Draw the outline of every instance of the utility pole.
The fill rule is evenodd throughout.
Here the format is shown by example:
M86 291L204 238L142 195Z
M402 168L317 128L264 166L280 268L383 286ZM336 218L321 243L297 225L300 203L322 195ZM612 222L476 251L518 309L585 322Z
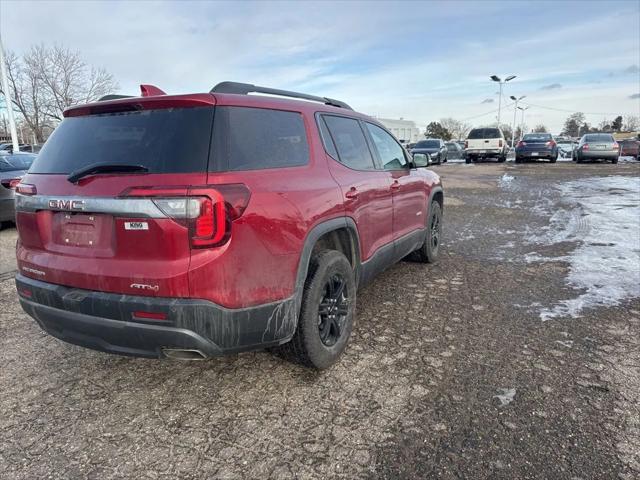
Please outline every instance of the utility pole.
M15 122L13 114L13 105L11 99L7 74L5 58L1 38L0 39L0 75L2 78L2 84L9 123L13 148L13 152L19 152L19 145Z
M491 80L496 82L499 83L499 104L497 122L498 120L498 128L500 128L501 110L501 106L502 92L504 83L505 83L517 77L515 75L511 75L507 77L506 77L504 81L499 77L495 75L493 75L489 77Z
M518 107L518 102L527 96L522 96L518 98L514 96L510 96L510 97L514 102L515 100L514 114L512 130L512 141L511 148L514 148L515 137L516 119L516 115Z

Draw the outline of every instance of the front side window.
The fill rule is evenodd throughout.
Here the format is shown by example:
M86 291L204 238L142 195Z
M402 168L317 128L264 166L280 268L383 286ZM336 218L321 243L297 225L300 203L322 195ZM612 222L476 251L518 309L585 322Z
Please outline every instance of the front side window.
M392 170L403 169L407 167L408 162L404 155L403 149L395 139L391 135L381 128L375 125L369 123L365 123L370 134L383 166L384 170Z
M324 115L323 118L336 147L340 162L352 169L361 170L371 170L375 169L372 157L363 132L360 126L359 121L351 118L327 115Z
M309 160L309 148L303 119L300 113L295 112L246 107L220 106L216 108L214 120L211 169L215 171L233 171L278 168L306 165Z

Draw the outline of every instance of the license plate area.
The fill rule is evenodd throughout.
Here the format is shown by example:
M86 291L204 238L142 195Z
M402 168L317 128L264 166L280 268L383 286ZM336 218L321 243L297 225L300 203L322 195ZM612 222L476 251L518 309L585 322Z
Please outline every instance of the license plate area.
M52 234L51 239L53 244L62 248L67 247L76 250L81 249L91 251L95 253L104 253L111 249L113 234L113 219L110 215L63 212L54 212L52 216Z
M604 150L606 149L606 145L595 145L595 147L593 147L597 150Z
M531 152L531 156L539 156L539 152Z

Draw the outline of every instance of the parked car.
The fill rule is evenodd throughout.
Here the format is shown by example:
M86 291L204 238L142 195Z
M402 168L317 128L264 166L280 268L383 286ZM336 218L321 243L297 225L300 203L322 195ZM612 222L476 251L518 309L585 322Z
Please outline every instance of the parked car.
M492 158L497 158L499 162L505 162L507 157L508 147L502 131L498 128L480 128L472 129L469 133L465 143L466 163L470 163L481 159Z
M556 162L559 154L558 147L551 134L547 133L529 133L524 135L522 139L518 143L515 150L515 162L518 163L528 160L548 159L552 164Z
M573 158L574 151L578 143L571 140L565 140L567 139L562 140L556 139L558 150L559 155L564 158Z
M634 157L638 160L640 160L640 141L631 139L627 139L619 141L620 149L620 156L629 156Z
M447 149L447 159L465 159L465 151L463 147L458 144L460 143L454 142L447 142L445 145Z
M205 94L167 95L156 87L142 86L142 96L113 99L69 108L17 189L16 200L18 233L16 283L21 305L46 332L64 341L107 352L144 357L193 359L268 347L305 365L325 369L340 357L352 331L357 288L369 282L380 272L411 253L417 261L429 263L437 260L441 241L443 191L439 177L427 168L426 155L410 156L382 124L337 100L225 81Z
M37 152L39 145L19 144L19 152ZM2 143L0 146L0 154L8 154L13 153L13 143Z
M14 196L15 188L30 167L36 156L28 153L18 153L12 154L0 155L0 223L15 220L15 207Z
M433 163L441 164L447 161L447 148L444 141L441 139L425 139L417 142L413 149L411 151L412 154L418 153L427 154L430 156Z
M614 163L618 163L620 151L619 145L611 134L605 133L595 133L593 134L586 134L582 136L576 149L575 155L577 163L581 163L587 160L605 160Z

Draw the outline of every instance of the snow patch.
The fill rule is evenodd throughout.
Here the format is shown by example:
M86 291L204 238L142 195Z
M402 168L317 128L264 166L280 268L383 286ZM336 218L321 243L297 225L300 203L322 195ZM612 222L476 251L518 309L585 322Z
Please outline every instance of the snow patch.
M540 314L542 320L568 316L579 317L584 309L600 306L613 306L628 298L640 297L640 179L636 177L611 176L578 180L565 183L559 186L563 199L573 205L571 209L558 210L551 217L549 230L528 238L530 242L550 245L567 241L579 242L579 246L566 256L555 258L541 257L534 253L527 256L526 262L564 260L570 264L567 283L581 292L576 298L565 300L550 308L543 309Z
M505 406L511 403L514 399L516 392L516 388L507 389L501 388L503 389L498 389L498 394L493 397L498 399L500 403L500 406Z

